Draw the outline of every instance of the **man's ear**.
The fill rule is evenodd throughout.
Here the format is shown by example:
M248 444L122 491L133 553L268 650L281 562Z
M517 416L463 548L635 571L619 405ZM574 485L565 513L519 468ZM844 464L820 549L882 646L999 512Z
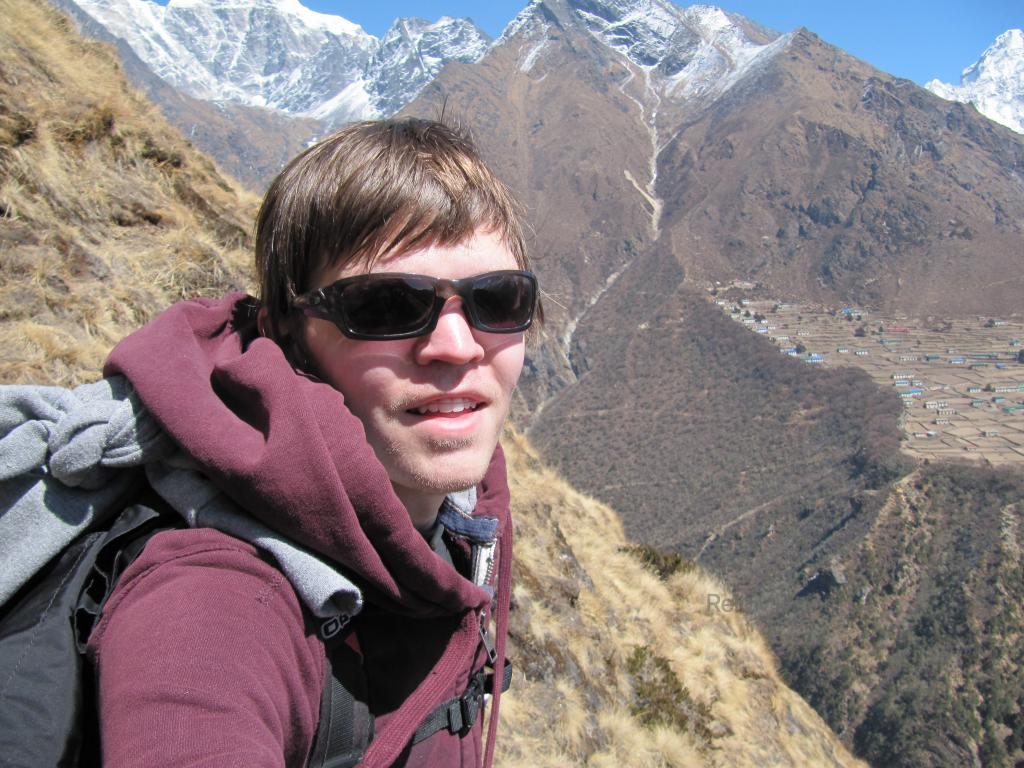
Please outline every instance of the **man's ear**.
M292 327L295 316L294 314L279 320L272 340L282 349L293 367L309 371L308 355L304 349L301 332L294 332ZM270 338L269 313L266 307L261 307L258 311L256 321L258 331L261 336Z

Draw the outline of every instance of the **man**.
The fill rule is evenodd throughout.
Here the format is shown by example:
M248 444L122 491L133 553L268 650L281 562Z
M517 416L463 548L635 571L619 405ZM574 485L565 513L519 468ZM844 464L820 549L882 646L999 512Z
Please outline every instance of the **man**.
M372 714L374 736L361 765L489 765L493 751L510 588L511 534L504 464L498 440L524 359L525 333L533 320L538 298L512 198L461 134L440 123L409 119L353 124L300 155L278 176L265 197L256 228L261 304L240 296L177 305L117 345L104 373L123 375L181 452L173 462L147 474L156 492L190 519L236 520L222 529L246 532L249 517L257 534L237 536L202 527L158 533L122 576L88 645L97 673L104 765L302 766L324 748L317 730L325 685L330 685L324 638L358 660L334 674ZM495 694L486 749L480 707L485 689ZM281 546L297 548L297 566L278 552ZM495 666L495 677L483 683L487 662Z

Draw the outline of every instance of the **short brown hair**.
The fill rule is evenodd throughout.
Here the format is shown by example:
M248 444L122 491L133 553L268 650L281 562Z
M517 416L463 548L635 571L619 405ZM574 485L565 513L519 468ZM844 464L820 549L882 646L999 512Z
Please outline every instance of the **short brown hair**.
M296 296L310 289L313 276L320 269L362 259L369 268L379 258L431 245L456 245L480 229L492 230L501 237L521 268L528 268L527 254L516 203L507 187L486 167L466 133L446 123L414 118L352 123L296 156L275 179L266 193L257 220L255 245L261 304L266 310L265 333L281 343L283 334L281 324Z

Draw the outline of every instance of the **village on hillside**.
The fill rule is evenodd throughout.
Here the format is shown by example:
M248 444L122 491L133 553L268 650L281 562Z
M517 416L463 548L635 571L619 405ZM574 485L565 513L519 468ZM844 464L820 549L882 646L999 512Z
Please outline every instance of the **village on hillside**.
M884 317L856 307L833 308L766 299L735 284L727 289L713 288L710 298L734 320L776 344L781 352L817 366L855 366L867 372L880 385L894 390L905 403L901 424L906 436L902 448L915 457L931 459L969 458L995 465L1024 464L1024 318L976 317L952 319L915 319Z

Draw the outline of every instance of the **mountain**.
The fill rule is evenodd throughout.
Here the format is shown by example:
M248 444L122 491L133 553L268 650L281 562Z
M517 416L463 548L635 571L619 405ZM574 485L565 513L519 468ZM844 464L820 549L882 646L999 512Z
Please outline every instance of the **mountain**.
M1023 691L999 692L1009 704L992 712L973 695L990 684L913 686L922 628L948 594L946 578L1019 592L1011 574L1017 533L992 561L973 556L1002 535L998 519L1020 517L1010 501L993 498L972 529L956 516L956 492L926 499L942 533L964 541L945 561L941 549L890 550L872 562L870 549L891 530L891 514L911 514L898 498L914 467L899 451L899 403L855 370L820 371L779 356L776 348L726 319L706 298L717 283L748 282L764 296L842 306L853 303L912 316L1020 313L1024 243L1024 140L968 108L872 68L803 29L779 35L714 7L679 7L655 0L537 0L525 9L479 63L450 66L403 112L430 116L443 103L472 127L487 156L525 204L549 322L529 355L530 374L521 384L516 418L542 456L575 486L620 510L629 537L698 561L724 579L769 639L789 676L847 740L878 764L963 766L1002 748L1015 755L1024 724L1013 719ZM936 648L927 668L969 669L977 655L1002 659L999 630L980 631L970 642L945 619L929 629ZM849 573L868 573L864 613L853 611L861 594L845 588ZM890 569L922 557L914 583L894 583ZM980 591L963 606L968 615L989 617L989 593ZM890 594L900 590L909 607L886 615ZM858 646L877 660L862 680ZM1005 661L1010 679L1020 680L1020 661ZM923 489L947 488L946 480L920 481Z
M1024 29L1011 29L997 37L996 41L984 51L980 59L963 71L959 85L946 84L936 79L929 82L925 87L945 99L972 104L984 115L1020 133L1024 133Z
M544 399L576 380L587 359L579 348L588 341L576 330L627 273L654 257L663 271L657 289L678 285L701 289L738 280L758 284L770 295L840 306L852 303L904 314L1010 313L1019 309L1022 284L1018 255L1024 248L1024 143L1019 136L963 107L873 68L801 29L781 36L719 9L700 5L683 9L663 0L537 0L516 17L485 58L472 65L453 64L405 111L430 115L443 102L463 115L530 210L554 328L532 360L538 385L523 388L530 419L541 419Z
M545 464L520 434L504 435L517 536L510 650L517 664L512 691L504 699L496 765L551 767L595 765L664 766L862 766L806 703L782 682L772 653L721 583L680 560L629 544L616 511L572 489ZM129 86L111 48L76 36L68 20L33 0L0 0L0 187L0 381L66 386L96 379L107 351L118 339L178 297L212 295L246 286L255 200L222 175Z
M123 39L157 76L196 99L270 108L292 116L313 118L329 125L390 114L406 103L450 61L474 62L486 52L491 39L469 20L444 17L433 24L420 19L398 19L381 40L343 18L309 11L296 0L253 0L244 4L233 0L171 0L165 7L149 0L73 0L115 36Z

